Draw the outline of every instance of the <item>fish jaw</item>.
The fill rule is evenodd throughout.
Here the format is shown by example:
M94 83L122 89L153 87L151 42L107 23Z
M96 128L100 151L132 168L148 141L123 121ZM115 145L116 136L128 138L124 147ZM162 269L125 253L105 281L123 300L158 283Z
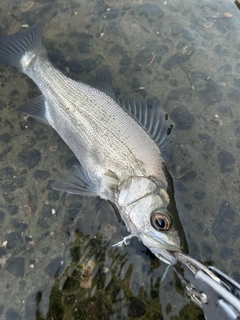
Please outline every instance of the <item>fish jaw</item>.
M140 235L140 238L143 244L147 247L148 247L151 252L159 259L167 264L174 264L178 261L177 260L174 255L174 252L180 252L179 244L175 241L172 241L172 245L170 242L170 237L166 238L166 242L165 243L163 237L161 238L161 242L157 239L152 231Z

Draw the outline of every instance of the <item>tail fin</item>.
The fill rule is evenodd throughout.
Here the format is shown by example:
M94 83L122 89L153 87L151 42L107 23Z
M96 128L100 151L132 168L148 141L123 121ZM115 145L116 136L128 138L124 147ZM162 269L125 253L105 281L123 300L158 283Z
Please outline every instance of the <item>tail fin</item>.
M12 35L6 35L0 36L0 63L4 63L13 67L23 72L23 66L21 63L21 58L26 52L30 52L34 50L42 48L42 21L41 21L26 30L18 32Z

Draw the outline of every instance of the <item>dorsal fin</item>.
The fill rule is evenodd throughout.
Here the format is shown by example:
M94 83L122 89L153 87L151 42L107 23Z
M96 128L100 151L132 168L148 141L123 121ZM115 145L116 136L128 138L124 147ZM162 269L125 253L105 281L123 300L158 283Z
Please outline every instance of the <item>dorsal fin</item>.
M117 101L116 95L113 89L111 73L108 67L104 67L104 68L98 71L93 77L86 81L84 82L94 88L99 90L103 92L109 96L114 100Z
M172 142L171 132L173 127L173 123L170 119L167 113L161 107L157 106L157 101L156 99L150 108L148 105L147 100L143 100L136 102L134 99L130 100L125 100L119 99L118 102L149 134L159 147L161 151L164 151L166 145Z

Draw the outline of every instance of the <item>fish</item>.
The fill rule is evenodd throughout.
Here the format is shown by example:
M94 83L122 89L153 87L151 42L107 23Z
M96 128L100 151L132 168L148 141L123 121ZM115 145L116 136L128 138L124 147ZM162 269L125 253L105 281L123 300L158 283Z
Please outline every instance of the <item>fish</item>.
M136 237L158 258L168 264L177 263L173 253L184 251L185 244L181 237L181 224L179 216L168 210L171 205L171 201L168 190L169 184L166 167L163 158L163 153L171 142L171 133L173 125L167 113L160 108L150 108L145 100L136 101L131 99L118 99L113 89L110 72L99 73L86 82L75 81L65 75L52 64L42 43L42 34L43 22L41 21L25 30L21 30L13 35L0 35L0 63L8 65L29 76L39 88L42 94L18 107L17 110L25 113L47 125L55 129L77 158L79 163L66 172L61 173L52 185L54 189L88 197L99 197L109 201L116 206L129 233L124 239L118 242L115 246L127 245L132 237Z

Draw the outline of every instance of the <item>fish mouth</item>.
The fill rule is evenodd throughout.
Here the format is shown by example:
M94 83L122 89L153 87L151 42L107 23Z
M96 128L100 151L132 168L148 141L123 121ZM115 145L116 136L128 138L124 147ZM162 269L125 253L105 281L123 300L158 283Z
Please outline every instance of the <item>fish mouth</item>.
M167 264L173 264L177 263L177 260L175 256L174 257L174 252L181 252L181 250L178 242L173 239L169 239L168 237L163 234L160 236L163 238L159 239L152 231L147 231L141 238L142 242L149 248L154 255Z
M150 249L155 256L162 261L167 264L172 265L176 264L178 261L174 255L174 252L165 250L161 250L154 248L150 248Z

